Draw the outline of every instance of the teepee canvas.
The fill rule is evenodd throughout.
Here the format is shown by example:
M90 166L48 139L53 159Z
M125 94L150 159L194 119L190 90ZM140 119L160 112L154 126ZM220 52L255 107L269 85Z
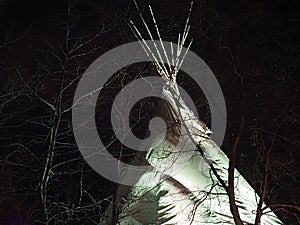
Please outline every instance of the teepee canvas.
M117 224L127 225L134 224L139 225L162 224L195 225L206 224L255 224L259 197L254 190L238 171L234 170L234 205L230 198L230 194L228 186L228 175L229 159L210 137L211 132L201 120L189 108L182 98L176 81L176 77L185 54L182 49L189 31L188 19L182 36L179 35L177 49L174 49L172 56L168 58L162 45L156 52L151 52L136 26L132 22L132 28L136 36L149 56L155 59L166 57L173 64L163 65L156 60L155 65L159 74L165 81L162 96L169 101L161 101L157 110L157 115L163 119L168 127L164 140L149 147L146 160L154 169L144 174L128 192L120 190L118 194L122 196L122 206L120 212L114 215L118 218L109 218ZM263 205L264 210L260 218L260 224L265 225L283 224L271 210ZM151 7L150 10L159 40L162 41ZM141 14L140 15L151 39L154 38Z

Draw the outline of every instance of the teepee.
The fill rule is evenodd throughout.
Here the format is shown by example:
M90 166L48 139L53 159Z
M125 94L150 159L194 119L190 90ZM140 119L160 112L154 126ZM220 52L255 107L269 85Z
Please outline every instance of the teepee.
M181 225L220 224L254 224L256 217L257 208L259 197L254 190L238 171L234 171L234 204L237 210L233 210L228 187L228 173L229 159L210 137L211 132L202 121L197 118L193 112L185 103L181 96L176 80L176 76L184 59L185 52L181 51L189 31L189 15L182 36L179 35L177 48L171 58L167 56L162 43L160 34L151 7L149 7L157 34L162 46L155 52L151 51L137 27L132 23L132 29L146 52L155 61L155 65L159 74L165 81L162 95L169 101L160 101L156 116L163 118L167 126L167 132L163 141L158 144L154 143L149 149L146 160L154 169L144 174L128 192L119 190L122 206L120 212L111 214L118 217L113 219L117 224L126 225L175 224ZM260 219L260 224L265 225L283 224L272 211L263 205L264 209ZM153 36L141 13L139 13L151 40L153 40ZM165 65L158 62L160 57L165 57L173 64ZM112 223L107 220L107 224ZM188 50L191 43L187 46Z

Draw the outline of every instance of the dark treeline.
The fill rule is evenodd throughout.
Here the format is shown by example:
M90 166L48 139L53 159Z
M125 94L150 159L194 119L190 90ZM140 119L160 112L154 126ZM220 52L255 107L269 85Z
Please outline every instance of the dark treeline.
M98 224L102 213L113 199L117 185L106 180L91 169L83 159L76 145L72 128L71 113L74 91L83 73L92 62L110 49L136 40L128 24L131 19L141 28L141 21L132 0L107 0L31 1L1 0L0 5L0 142L0 224ZM298 1L216 1L195 1L191 17L191 30L188 38L194 40L191 49L208 64L220 83L227 104L228 120L226 135L222 148L228 155L238 132L241 113L245 116L246 121L238 144L237 157L238 169L261 195L267 165L268 171L266 202L285 224L300 224L300 204L299 135L300 111L299 104L300 20L300 5ZM128 162L133 158L135 151L127 148L115 139L110 122L110 111L114 98L125 84L141 76L156 75L154 68L148 63L141 63L124 68L109 80L107 87L101 91L96 109L96 123L102 140L114 156ZM147 4L151 3L164 40L177 42L178 33L182 33L190 3L186 1L155 1L139 2L145 20L152 24ZM130 120L135 134L142 138L145 134L157 99L148 98L138 103L132 110ZM201 89L186 74L179 74L179 83L190 94L196 105L200 119L210 124L209 108Z

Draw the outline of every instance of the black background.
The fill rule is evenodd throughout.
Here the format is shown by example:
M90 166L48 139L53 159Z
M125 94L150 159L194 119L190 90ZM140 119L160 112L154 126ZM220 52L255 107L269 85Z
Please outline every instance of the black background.
M0 5L0 74L0 147L0 224L45 224L46 218L41 198L41 183L46 164L49 178L47 185L47 207L49 224L96 224L115 193L116 184L106 180L92 170L81 157L72 134L71 111L66 110L71 106L74 92L81 75L92 62L111 48L136 40L127 23L132 19L138 28L143 28L140 19L132 1L123 0L99 1L64 1L40 1L36 0L22 1L9 1L1 0ZM238 166L242 173L258 192L261 193L264 170L264 161L266 153L270 148L269 173L266 201L285 224L300 224L299 187L299 125L300 111L299 104L300 18L300 1L239 1L195 1L191 17L191 30L188 39L194 39L191 49L207 63L217 78L224 93L228 112L228 121L226 135L222 148L230 157L230 150L238 132L241 114L244 113L246 120L238 146L237 154ZM114 97L125 84L140 76L157 75L153 67L148 63L133 65L121 71L112 78L110 84L100 94L96 120L103 143L110 144L109 149L114 156L130 162L135 152L124 147L114 137L109 120L110 109ZM167 41L177 42L178 33L182 33L190 3L185 1L164 1L139 1L140 8L148 23L154 29L147 5L152 5L163 39ZM132 111L131 123L135 124L133 131L138 136L143 137L147 128L147 123L151 117L156 99L146 99L138 104ZM209 125L210 117L207 103L199 87L184 74L179 74L178 81L191 96L196 104L200 118ZM47 156L51 153L52 162L47 165ZM243 98L245 102L244 107L240 106ZM54 106L54 111L45 102Z

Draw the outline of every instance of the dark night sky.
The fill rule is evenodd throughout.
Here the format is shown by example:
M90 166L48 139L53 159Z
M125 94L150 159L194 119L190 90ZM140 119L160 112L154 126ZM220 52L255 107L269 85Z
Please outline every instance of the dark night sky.
M41 224L46 219L40 198L40 183L51 139L49 133L52 127L58 126L58 138L54 150L52 166L73 159L78 159L54 168L48 187L48 205L50 215L56 215L64 210L63 204L69 208L91 204L91 198L87 194L80 197L80 181L89 195L98 200L114 195L116 185L106 180L91 170L81 157L72 135L70 112L59 118L39 100L38 95L62 110L70 106L76 85L84 70L96 59L111 48L136 40L128 26L128 21L132 20L141 28L142 26L133 2L129 0L87 0L67 1L63 0L43 1L0 0L0 131L0 224L6 225L3 218L20 216L29 220L34 224ZM239 126L241 93L245 93L246 107L245 111L246 123L239 146L238 165L243 174L260 193L262 174L262 154L271 144L276 132L274 145L272 149L267 200L270 204L288 204L292 206L300 204L299 131L300 115L299 98L300 28L300 1L258 1L206 1L196 0L191 18L191 31L189 37L193 42L191 49L207 63L216 76L224 93L228 112L228 122L225 140L222 148L228 155ZM146 4L151 3L164 40L176 42L178 33L182 32L189 5L188 1L138 1L147 21L152 24ZM121 88L121 81L130 82L140 71L143 75L156 74L150 65L134 65L117 74L111 85L101 93L97 123L101 137L108 144L113 136L108 114L114 97ZM180 74L179 82L192 97L203 120L209 124L210 116L204 96L195 83L184 74ZM66 223L66 217L61 216L59 224L92 224L90 218L99 219L99 211L104 211L108 201L102 201L99 206L75 213ZM293 207L273 207L279 217L287 224L298 224L297 217L300 211ZM135 132L144 134L151 114L146 102L141 102L141 109L145 116L138 123ZM115 141L110 149L117 158L121 144ZM58 102L59 89L73 82ZM82 43L86 43L78 51L68 54L72 49ZM123 160L129 160L133 157L126 153ZM134 118L140 113L135 109L132 114ZM67 39L66 32L68 26L71 30ZM128 154L134 152L127 149ZM31 150L31 155L25 147Z

